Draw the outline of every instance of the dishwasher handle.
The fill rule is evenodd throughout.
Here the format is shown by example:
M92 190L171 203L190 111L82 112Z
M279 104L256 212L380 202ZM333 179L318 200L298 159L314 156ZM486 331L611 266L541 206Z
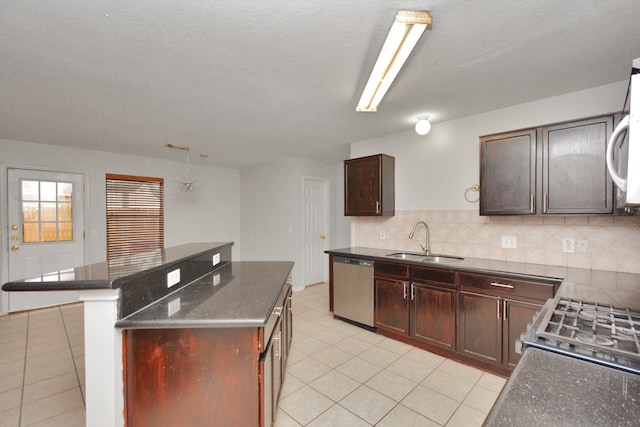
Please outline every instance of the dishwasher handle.
M333 261L337 263L341 263L359 266L366 267L373 267L373 261L369 260L353 258L342 257L338 256L334 256Z

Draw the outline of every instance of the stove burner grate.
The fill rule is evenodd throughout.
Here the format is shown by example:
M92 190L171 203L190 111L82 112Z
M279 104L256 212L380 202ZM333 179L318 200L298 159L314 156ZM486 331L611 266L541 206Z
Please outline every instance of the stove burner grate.
M631 358L640 361L640 313L635 313L626 308L619 308L607 305L563 298L558 296L553 302L551 309L546 312L537 332L538 337L564 342L576 348L592 350L594 352L604 352L608 354Z

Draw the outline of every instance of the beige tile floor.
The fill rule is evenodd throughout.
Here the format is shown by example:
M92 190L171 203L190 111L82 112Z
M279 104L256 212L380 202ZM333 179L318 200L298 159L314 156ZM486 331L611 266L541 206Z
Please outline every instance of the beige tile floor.
M83 307L81 303L8 315L0 317L0 427L40 426L55 427L85 426L84 386L84 352Z
M463 426L468 427L481 425L505 383L505 379L443 357L376 334L334 318L328 310L328 284L318 284L293 294L294 336L286 377L282 389L275 427L302 426L378 426L382 427L399 426Z
M285 382L282 389L276 427L299 426L403 426L480 426L505 382L502 378L378 335L333 318L328 311L328 284L318 284L293 294L294 336ZM23 427L30 426L65 427L84 426L84 381L83 304L69 305L0 317L0 427Z

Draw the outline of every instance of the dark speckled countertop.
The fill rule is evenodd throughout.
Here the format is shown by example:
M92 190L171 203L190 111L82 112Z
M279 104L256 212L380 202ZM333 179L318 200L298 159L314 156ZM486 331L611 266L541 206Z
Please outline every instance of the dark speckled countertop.
M147 275L157 270L170 268L184 261L218 249L230 252L233 242L212 242L210 243L191 243L142 253L106 261L45 274L41 276L6 282L1 288L5 291L41 291L64 290L111 289L117 289L130 280ZM221 261L230 261L230 257Z
M254 327L264 326L271 315L276 300L289 276L294 263L283 261L257 261L253 262L231 262L171 294L118 321L116 327L129 329L136 328L146 328L235 327Z
M333 255L348 256L365 259L396 262L417 265L427 265L438 268L449 268L462 271L478 272L490 274L497 274L514 277L533 278L554 278L563 281L558 292L564 296L640 310L640 274L584 269L501 261L467 257L463 260L445 263L426 263L400 259L389 256L395 250L360 247L349 247L340 249L333 249L325 252Z
M484 426L528 427L533 426L638 426L640 422L640 376L555 353L528 347L485 421Z

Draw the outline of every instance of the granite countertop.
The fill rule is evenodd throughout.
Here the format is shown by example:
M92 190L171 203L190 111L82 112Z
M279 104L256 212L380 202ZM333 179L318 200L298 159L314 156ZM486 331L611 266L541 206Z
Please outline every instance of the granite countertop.
M484 423L485 426L508 426L512 427L527 426L637 426L640 419L640 376L578 359L534 348L527 348Z
M383 249L360 247L350 247L346 248L327 250L329 254L381 261L386 261L439 268L447 268L464 271L477 272L489 274L499 274L519 278L530 279L541 278L562 280L561 286L558 291L562 296L594 302L609 304L619 307L627 307L633 309L640 310L640 274L563 267L484 259L467 257L461 261L438 263L429 263L407 260L389 256L389 254L402 251L387 249Z
M120 288L122 284L138 276L146 275L159 269L169 268L173 265L177 264L188 258L193 258L216 249L232 246L234 242L212 242L210 243L191 243L142 253L116 259L45 274L41 276L6 282L1 288L5 291L44 291L102 289L115 289Z
M256 261L254 262L231 262L195 281L116 322L116 327L127 329L139 328L212 327L255 327L264 326L271 315L276 300L295 263L283 261Z

